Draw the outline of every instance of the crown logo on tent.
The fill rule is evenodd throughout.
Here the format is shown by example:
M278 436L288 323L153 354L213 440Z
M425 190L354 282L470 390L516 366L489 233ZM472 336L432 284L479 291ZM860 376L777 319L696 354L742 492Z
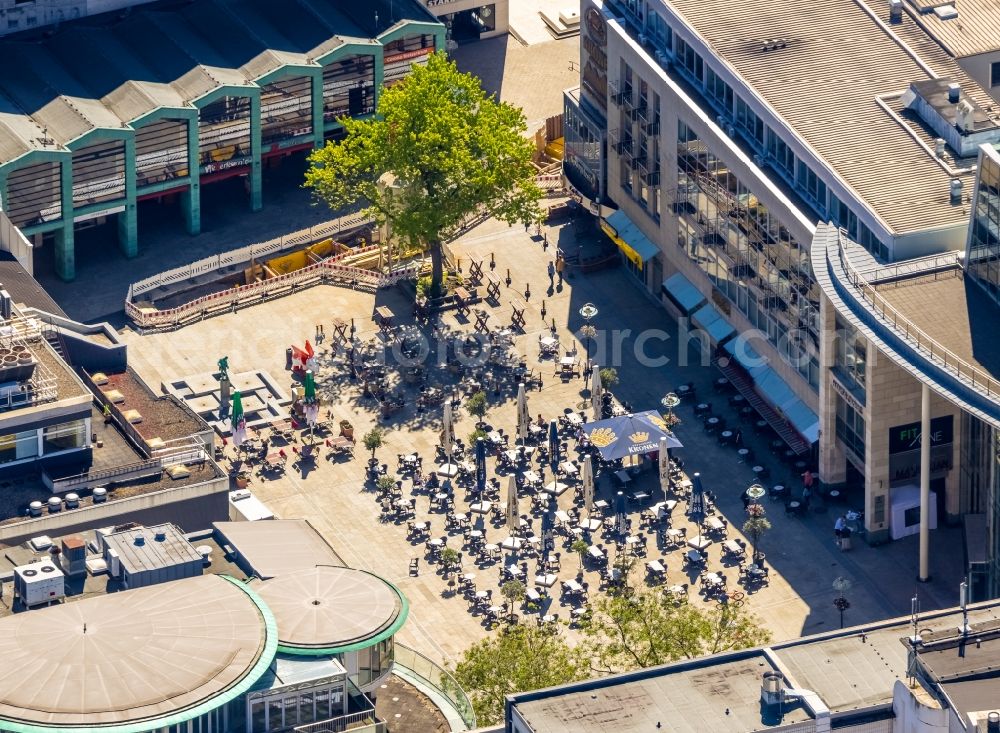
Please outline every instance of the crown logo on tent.
M630 441L635 444L645 443L649 441L649 433L644 431L637 431L629 436Z
M590 441L595 447L602 448L606 447L617 440L617 435L609 428L596 428L590 435Z

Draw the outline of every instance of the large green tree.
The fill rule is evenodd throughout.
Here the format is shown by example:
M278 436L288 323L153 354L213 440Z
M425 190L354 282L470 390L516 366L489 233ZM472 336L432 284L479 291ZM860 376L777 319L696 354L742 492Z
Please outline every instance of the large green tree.
M394 237L430 253L432 264L432 294L439 293L443 275L442 242L457 231L468 216L479 211L507 222L528 224L539 220L541 192L534 180L533 142L525 136L526 124L522 110L487 96L476 77L462 72L442 53L431 56L426 66L416 65L406 79L382 92L375 117L366 120L340 119L347 135L339 142L332 142L312 153L305 185L334 209L361 203L379 224L389 222ZM387 174L396 180L394 188L379 184Z
M619 672L662 664L682 658L690 658L760 645L770 640L770 634L760 626L757 618L734 603L720 604L713 608L700 608L688 603L677 605L665 601L661 591L645 590L628 597L620 594L599 597L593 604L593 614L584 631L593 653L593 665L600 672Z
M455 679L472 701L479 726L492 725L503 721L505 695L533 690L584 679L591 675L587 658L581 648L570 646L562 635L550 628L533 625L511 625L468 648L454 669Z

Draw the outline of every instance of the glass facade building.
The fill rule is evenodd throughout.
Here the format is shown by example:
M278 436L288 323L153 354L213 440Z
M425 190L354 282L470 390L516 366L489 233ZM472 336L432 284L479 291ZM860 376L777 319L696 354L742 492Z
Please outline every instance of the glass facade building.
M819 382L819 292L813 277L807 248L793 238L779 219L771 213L688 126L679 122L677 141L677 187L672 207L678 218L678 245L693 262L706 273L715 288L729 300L776 348L783 358L799 372L815 390Z
M1000 303L1000 154L995 147L983 146L979 161L978 179L973 207L967 255L967 272L996 300Z

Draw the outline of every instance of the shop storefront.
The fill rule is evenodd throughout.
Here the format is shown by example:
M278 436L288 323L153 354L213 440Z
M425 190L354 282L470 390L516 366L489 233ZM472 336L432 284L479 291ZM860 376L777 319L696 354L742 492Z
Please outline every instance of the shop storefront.
M449 47L459 44L506 34L508 30L508 18L509 0L497 0L493 2L485 3L481 0L426 0L427 9L447 28L447 39Z

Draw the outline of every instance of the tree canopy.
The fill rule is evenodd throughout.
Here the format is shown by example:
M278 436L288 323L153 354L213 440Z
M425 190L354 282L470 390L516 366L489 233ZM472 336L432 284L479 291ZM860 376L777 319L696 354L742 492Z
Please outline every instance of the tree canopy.
M732 603L704 609L685 603L677 605L665 601L659 592L645 589L629 597L619 594L598 597L593 605L593 614L584 631L592 650L595 669L607 673L624 671L661 664L683 658L690 658L760 645L768 641L771 634L759 626L757 617Z
M478 725L485 726L502 722L504 714L504 699L506 695L562 684L588 678L591 672L585 652L580 648L571 647L560 634L533 624L510 626L468 648L454 670L454 677L471 699L476 712Z
M432 261L432 292L438 293L442 279L442 242L457 231L468 216L477 211L510 223L539 221L541 192L534 180L532 140L524 136L526 123L521 109L496 101L484 92L477 77L463 73L441 52L430 57L426 66L415 65L407 79L381 92L376 116L363 120L341 118L346 137L339 142L331 142L311 154L305 185L334 209L361 203L378 224L389 223L394 236L412 247L429 251ZM387 174L396 180L393 188L379 184Z

